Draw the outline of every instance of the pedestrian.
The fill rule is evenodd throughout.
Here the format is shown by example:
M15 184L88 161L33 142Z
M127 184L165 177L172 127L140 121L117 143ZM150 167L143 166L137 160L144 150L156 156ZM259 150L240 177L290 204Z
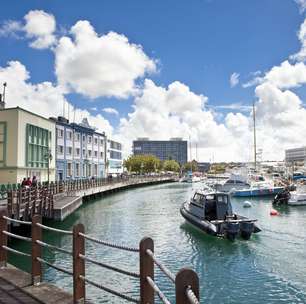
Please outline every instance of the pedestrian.
M26 185L26 178L23 178L21 185L21 187L25 187Z
M31 184L32 187L37 187L37 180L36 176L33 176Z
M31 187L32 183L30 177L28 177L26 181L26 186Z

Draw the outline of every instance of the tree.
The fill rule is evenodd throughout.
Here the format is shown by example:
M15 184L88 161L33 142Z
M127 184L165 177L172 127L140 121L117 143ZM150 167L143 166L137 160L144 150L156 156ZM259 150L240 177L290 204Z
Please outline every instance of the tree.
M174 160L166 160L165 162L164 160L163 166L163 170L167 171L178 172L180 171L180 167L179 163L178 163Z
M188 163L184 164L183 169L185 171L192 171L190 170L194 171L192 172L197 171L198 167L197 162L198 161L194 160L191 162L186 162Z
M156 157L152 155L131 155L133 156L129 156L125 161L124 159L124 166L129 172L142 173L147 173L156 172L160 166L160 160Z

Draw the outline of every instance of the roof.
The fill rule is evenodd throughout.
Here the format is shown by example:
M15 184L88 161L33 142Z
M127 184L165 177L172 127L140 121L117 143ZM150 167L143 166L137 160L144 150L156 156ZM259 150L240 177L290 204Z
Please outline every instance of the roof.
M54 122L55 123L53 120L40 115L32 112L28 110L22 108L18 106L16 107L12 107L8 108L0 109L0 112L10 111L11 110L15 110L22 111L35 116L41 118L50 122Z

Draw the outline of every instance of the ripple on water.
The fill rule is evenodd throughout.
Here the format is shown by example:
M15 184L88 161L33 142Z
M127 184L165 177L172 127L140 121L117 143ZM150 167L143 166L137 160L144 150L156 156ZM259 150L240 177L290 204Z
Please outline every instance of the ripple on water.
M246 303L250 304L265 303L306 303L306 277L304 271L306 267L306 230L305 226L306 208L279 208L280 216L272 218L269 213L272 206L269 200L252 200L252 207L247 210L243 207L242 200L233 200L233 206L236 211L249 217L256 218L263 231L259 234L252 237L249 242L238 240L233 243L220 239L205 235L184 222L179 212L180 204L190 197L193 190L190 185L175 183L135 189L111 195L86 204L64 222L56 225L60 228L70 229L77 222L85 223L86 233L105 240L136 246L143 236L149 236L154 239L156 256L175 274L181 267L187 266L196 270L199 276L202 299L202 303ZM90 256L109 264L133 271L138 269L138 255L86 242L86 253ZM124 292L131 296L138 297L139 282L97 267L88 263L86 267L87 274L91 279ZM127 303L93 287L88 287L88 294L94 303ZM71 278L47 267L44 276L53 283L71 290L72 283ZM173 284L156 269L156 280L171 301L174 302L174 293ZM45 256L52 262L66 268L71 267L71 259L61 253L49 254ZM66 236L55 237L50 234L46 236L46 240L69 249L72 240ZM15 246L22 246L20 241ZM20 261L13 260L23 266Z

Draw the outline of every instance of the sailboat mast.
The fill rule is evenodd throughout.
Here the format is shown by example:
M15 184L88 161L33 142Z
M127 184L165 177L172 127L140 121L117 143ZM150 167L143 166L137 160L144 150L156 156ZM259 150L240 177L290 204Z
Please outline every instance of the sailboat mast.
M256 125L255 108L255 101L253 101L253 129L254 145L254 168L256 172L257 165L257 161L256 144Z

